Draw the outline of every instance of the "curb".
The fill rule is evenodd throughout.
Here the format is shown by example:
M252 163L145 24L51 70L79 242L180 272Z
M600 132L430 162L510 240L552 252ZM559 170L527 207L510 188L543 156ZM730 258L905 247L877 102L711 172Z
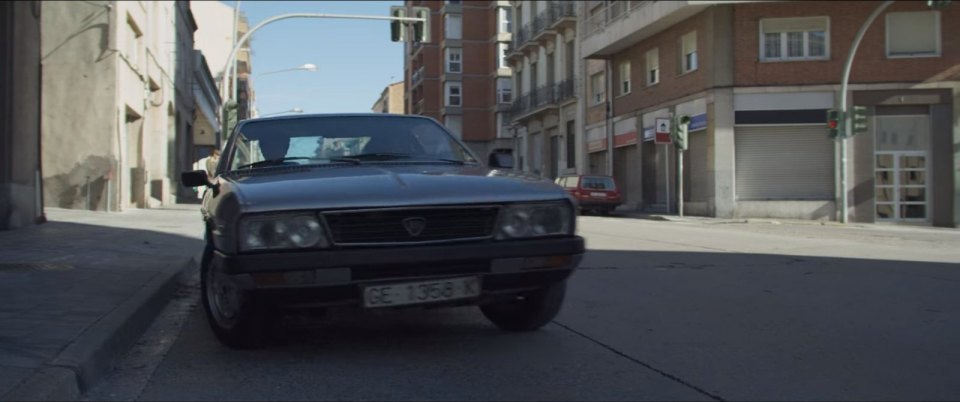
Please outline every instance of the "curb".
M198 263L191 257L180 269L172 272L161 272L156 275L131 297L87 329L53 359L0 399L4 401L34 401L77 400L87 390L112 369L115 364L131 348L169 301L186 274Z

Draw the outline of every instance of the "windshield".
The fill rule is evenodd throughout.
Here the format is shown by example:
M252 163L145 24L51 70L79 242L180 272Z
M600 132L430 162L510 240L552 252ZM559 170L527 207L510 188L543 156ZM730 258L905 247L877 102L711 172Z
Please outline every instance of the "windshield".
M327 163L346 160L378 160L445 161L461 163L477 163L476 159L438 124L426 119L369 117L306 117L291 119L267 120L248 123L242 126L230 158L230 170L268 166L273 162L289 164L306 164Z
M604 190L614 190L615 188L614 182L612 178L606 177L583 177L582 180L581 187L585 189Z

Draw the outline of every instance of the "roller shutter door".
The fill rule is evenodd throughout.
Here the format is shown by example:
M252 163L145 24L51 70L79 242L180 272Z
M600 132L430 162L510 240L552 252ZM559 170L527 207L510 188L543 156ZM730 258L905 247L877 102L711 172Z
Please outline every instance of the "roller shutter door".
M739 126L735 127L736 184L737 200L830 200L834 198L834 142L828 138L827 129L820 125L802 126Z

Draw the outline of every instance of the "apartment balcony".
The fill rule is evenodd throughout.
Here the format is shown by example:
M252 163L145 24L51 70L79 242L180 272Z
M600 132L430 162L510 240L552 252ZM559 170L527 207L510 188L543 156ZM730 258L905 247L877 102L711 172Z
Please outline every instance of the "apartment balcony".
M548 11L550 14L550 28L558 32L562 32L566 28L575 29L577 22L577 9L576 11L577 2L574 2L552 2Z
M717 4L730 3L723 1L686 0L668 1L651 1L620 1L606 2L595 11L585 18L581 47L584 58L599 58L609 56L619 52L642 40L647 38L702 11L708 7Z
M568 102L576 99L576 85L574 79L568 79L555 84L540 86L533 91L524 94L515 100L511 105L509 111L510 119L515 122L519 123L532 118L539 117L549 114L554 114L558 113L559 106Z
M541 46L545 45L548 41L554 40L557 33L557 31L551 28L551 18L552 14L548 10L538 14L532 21L532 27L533 35L532 40Z
M512 47L513 51L517 52L521 55L536 48L537 44L534 40L533 36L535 32L533 24L525 24L517 30L517 33L513 36Z

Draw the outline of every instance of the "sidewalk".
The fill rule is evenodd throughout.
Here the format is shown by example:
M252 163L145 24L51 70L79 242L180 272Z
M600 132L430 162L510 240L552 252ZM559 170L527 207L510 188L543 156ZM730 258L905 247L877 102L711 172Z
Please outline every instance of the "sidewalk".
M100 379L140 336L176 289L179 275L197 264L202 246L202 226L198 205L178 205L167 209L130 211L119 213L109 213L46 208L48 223L0 233L0 400L49 400L76 399L88 387Z

